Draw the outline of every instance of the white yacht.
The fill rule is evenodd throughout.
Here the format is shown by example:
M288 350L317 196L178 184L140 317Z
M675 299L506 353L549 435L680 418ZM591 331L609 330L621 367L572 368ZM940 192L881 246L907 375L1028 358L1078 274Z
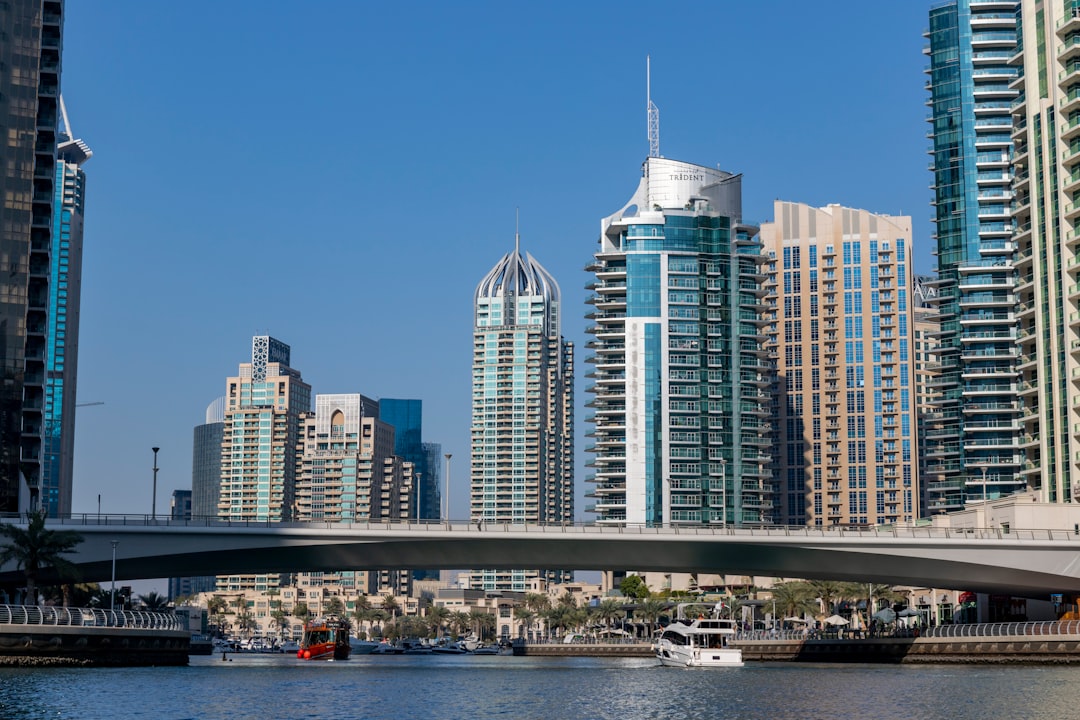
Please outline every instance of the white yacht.
M692 621L685 620L684 611L685 605L678 605L677 620L666 626L654 646L657 658L663 666L688 667L739 667L743 665L741 650L731 644L735 636L735 621L718 618L719 608L713 611L711 619L700 616Z

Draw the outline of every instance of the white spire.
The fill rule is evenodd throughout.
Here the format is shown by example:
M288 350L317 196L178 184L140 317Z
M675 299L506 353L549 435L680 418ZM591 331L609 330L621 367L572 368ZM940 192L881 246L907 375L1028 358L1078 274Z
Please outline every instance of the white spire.
M659 146L659 111L656 105L651 101L651 57L647 55L647 119L649 146L649 157L660 157Z

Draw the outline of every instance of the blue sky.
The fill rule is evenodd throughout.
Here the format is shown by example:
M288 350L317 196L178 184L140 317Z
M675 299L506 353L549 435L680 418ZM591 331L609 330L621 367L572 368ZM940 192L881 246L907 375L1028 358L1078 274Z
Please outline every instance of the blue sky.
M652 2L400 2L68 2L61 87L75 132L95 150L89 161L78 401L105 403L78 410L74 511L116 513L150 512L153 446L159 446L158 510L166 513L172 489L190 488L192 430L250 352L251 335L269 333L292 346L292 363L317 392L423 399L425 437L453 453L453 516L465 515L468 476L472 292L491 266L513 246L515 209L520 208L522 246L554 274L564 294L563 334L578 345L578 515L584 505L586 266L596 246L600 218L619 209L635 190L647 150L645 56L652 54L652 98L660 108L662 155L744 174L744 219L771 220L773 199L843 205L913 217L918 271L932 269L923 43L928 3L854 0L727 2L666 6Z

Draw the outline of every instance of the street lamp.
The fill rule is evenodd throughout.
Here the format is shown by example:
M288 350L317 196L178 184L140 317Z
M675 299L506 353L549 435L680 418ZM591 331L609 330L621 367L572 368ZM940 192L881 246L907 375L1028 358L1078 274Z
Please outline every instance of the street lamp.
M156 491L158 467L157 462L157 455L159 451L160 447L153 447L152 449L154 458L153 463L153 484L152 507L152 519L156 521Z
M446 463L446 475L444 484L445 506L445 510L444 517L445 521L449 522L450 516L450 497L449 493L450 483L450 463L452 455L451 453L445 453L444 456Z
M110 598L110 612L114 611L115 603L115 588L116 566L116 551L119 541L117 540L111 540L112 554L112 576Z

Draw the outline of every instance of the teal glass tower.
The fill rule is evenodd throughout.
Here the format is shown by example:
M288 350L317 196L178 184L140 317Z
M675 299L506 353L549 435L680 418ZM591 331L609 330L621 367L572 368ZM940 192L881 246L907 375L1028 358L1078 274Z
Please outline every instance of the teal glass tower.
M82 166L93 154L84 141L75 138L69 125L62 97L60 103L63 125L57 150L50 260L49 299L42 463L41 505L52 518L69 515L71 511L82 263L83 251L83 225L86 179Z
M573 522L573 345L561 336L561 292L553 276L516 242L513 252L505 254L478 285L474 297L474 331L471 446L470 521L479 523L558 524ZM539 576L555 582L570 581L572 573L560 570L473 570L469 581L472 588L521 591L528 589L531 578Z
M954 0L931 9L928 39L932 170L938 264L937 303L940 332L938 337L936 377L929 383L930 395L923 451L926 457L926 514L958 510L966 504L1006 495L1025 486L1020 470L1019 434L1020 414L1017 356L1017 281L1013 211L1022 183L1014 184L1012 105L1020 94L1017 88L1018 69L1008 63L1017 52L1017 1Z
M741 223L741 175L652 155L646 160L638 190L622 209L601 221L599 248L587 270L595 274L588 313L592 370L588 371L593 445L588 446L592 505L587 508L600 523L647 525L717 525L773 522L774 516L769 388L773 373L766 346L765 261L755 227Z

